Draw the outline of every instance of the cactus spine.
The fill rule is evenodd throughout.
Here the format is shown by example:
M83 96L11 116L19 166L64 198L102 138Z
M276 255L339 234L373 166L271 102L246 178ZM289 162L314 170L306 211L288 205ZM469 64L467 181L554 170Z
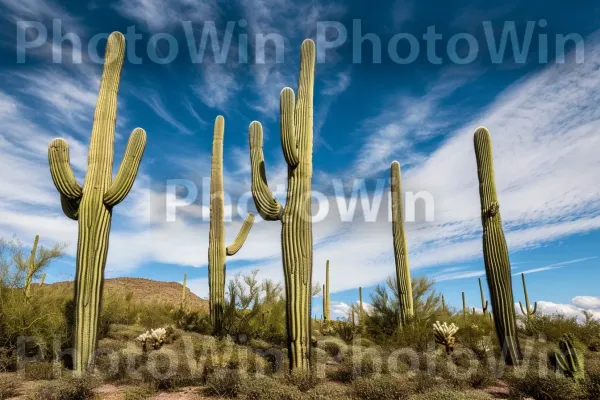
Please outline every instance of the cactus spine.
M485 298L485 296L482 284L481 279L478 279L480 291L481 300L482 308L484 316L487 316L488 312L488 302Z
M251 123L249 130L252 173L252 194L258 213L266 220L277 220L282 222L282 255L286 291L288 355L291 369L305 371L309 369L311 349L311 329L312 249L311 186L312 176L314 67L315 63L315 43L308 39L302 43L301 50L298 95L297 100L292 89L284 88L280 95L280 124L282 148L288 168L287 202L285 208L276 200L268 187L266 179L262 146L263 141L262 126L256 121Z
M330 320L331 319L330 310L330 300L329 277L329 271L330 273L329 264L329 260L327 260L326 265L326 282L323 286L324 295L323 299L323 303L324 315L326 320Z
M404 222L400 166L399 162L395 161L391 165L391 191L392 213L392 221L393 239L397 282L399 301L399 320L400 326L405 326L410 319L414 315L412 289L405 232L404 227Z
M518 365L522 358L522 354L517 335L516 320L512 283L511 268L507 245L503 231L494 177L491 137L487 129L481 127L475 132L474 141L478 173L481 208L481 215L483 230L483 250L486 273L494 314L494 322L499 343L503 351L505 363L509 365Z
M31 287L33 276L36 271L36 263L35 261L39 239L39 235L35 235L34 241L32 249L28 263L28 269L25 281L24 294L25 292L25 300L28 301L31 299Z
M181 310L185 310L186 308L187 287L187 275L185 272L184 275L182 287L182 292L181 307L180 305Z
M533 317L537 312L537 302L535 302L533 308L531 308L526 285L526 280L525 275L523 272L521 275L524 290L525 300L525 308L524 308L522 303L519 301L520 308L523 314L524 315L529 319Z
M225 228L223 170L223 158L224 120L223 116L217 116L214 125L211 172L210 195L210 215L208 261L209 287L209 305L211 321L215 333L220 333L222 329L223 310L225 302L225 291L226 257L235 255L242 247L254 222L254 214L248 214L237 236L232 244L225 246Z
M117 107L117 96L125 48L125 38L120 32L113 32L108 39L105 56L105 61L95 113L88 156L88 167L83 187L78 184L71 169L67 142L63 139L54 139L49 146L49 161L51 174L55 185L60 194L63 211L69 218L78 220L79 228L76 262L75 295L74 370L77 374L81 374L92 366L97 342L97 333L102 297L102 291L112 213L112 208L126 198L135 180L146 143L146 132L139 128L134 129L129 139L123 160L115 178L112 177L114 135Z

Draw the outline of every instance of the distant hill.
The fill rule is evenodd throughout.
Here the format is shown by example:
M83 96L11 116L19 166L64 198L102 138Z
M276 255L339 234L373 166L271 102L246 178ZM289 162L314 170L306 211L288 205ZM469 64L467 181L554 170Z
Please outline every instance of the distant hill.
M154 303L165 303L172 304L174 307L179 305L181 301L182 291L182 284L175 282L164 282L141 278L115 278L111 279L105 279L104 288L104 293L125 297L128 293L132 293L132 298L134 301ZM199 297L186 288L187 292L187 302L192 310L197 310L208 311L208 300ZM73 281L66 281L50 284L45 286L56 290L73 292Z

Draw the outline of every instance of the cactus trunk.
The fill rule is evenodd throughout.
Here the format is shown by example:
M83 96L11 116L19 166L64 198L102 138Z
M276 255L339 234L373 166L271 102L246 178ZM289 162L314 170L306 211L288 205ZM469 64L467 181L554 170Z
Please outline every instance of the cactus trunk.
M257 122L252 122L249 129L252 172L252 193L257 210L264 219L274 221L279 220L282 224L282 254L287 306L286 319L289 363L292 370L305 371L310 368L311 340L311 305L313 253L311 202L313 135L313 105L314 73L316 50L313 40L305 40L301 45L300 68L297 100L292 88L284 88L280 95L280 124L282 148L288 167L287 201L285 208L276 200L267 185L262 147L262 126Z
M326 267L326 282L323 288L324 294L323 293L324 298L323 302L324 312L324 316L326 320L330 320L331 319L330 310L330 301L329 280L329 271L330 273L329 264L329 260L327 260Z
M483 249L486 274L491 297L495 326L500 346L503 350L504 360L507 365L518 365L523 357L517 335L516 320L512 287L512 281L511 268L508 250L502 226L496 189L494 175L491 138L489 132L484 128L479 128L474 135L474 144L477 162L481 207L481 215L483 230Z
M181 310L185 310L186 309L186 305L187 287L187 275L188 274L184 273L184 277L182 287L182 292L181 307L180 305Z
M113 160L114 135L117 107L117 96L125 48L125 39L121 33L115 32L109 36L106 48L105 61L95 113L88 156L88 168L82 188L76 181L70 166L68 145L64 139L56 139L51 142L49 148L49 159L51 174L55 185L60 194L63 211L70 218L79 221L79 229L76 260L75 299L74 369L78 375L92 367L97 341L97 332L101 306L104 275L113 207L122 201L129 192L134 182L145 147L146 135L142 129L136 128L130 136L123 161L114 180L112 176Z
M392 213L392 221L393 239L397 282L399 302L399 323L401 327L405 326L414 314L412 289L407 247L404 226L404 222L400 164L394 160L391 165L391 191Z
M466 317L469 311L467 306L465 292L462 292L462 296L463 310L463 316Z
M225 247L224 204L223 163L224 120L222 116L217 116L214 126L211 172L210 197L210 213L209 236L208 263L209 287L209 307L211 322L215 333L220 334L222 330L223 318L223 312L225 301L225 291L226 257L236 254L243 245L254 222L254 214L249 214L243 224L234 242L229 246Z

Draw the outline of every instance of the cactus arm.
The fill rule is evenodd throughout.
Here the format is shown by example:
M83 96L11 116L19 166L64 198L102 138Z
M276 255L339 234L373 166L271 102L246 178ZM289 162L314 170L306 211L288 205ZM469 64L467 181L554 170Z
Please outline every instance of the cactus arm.
M295 96L294 92L291 88L287 87L280 92L280 125L282 149L287 163L291 168L295 168L298 164L299 160L296 135L294 124L294 118Z
M523 315L527 316L528 314L528 313L523 306L522 302L520 301L519 300L519 304L522 314L523 312Z
M536 314L537 310L537 302L534 302L534 306L532 311L531 314L534 315Z
M254 201L257 210L263 219L268 220L281 220L283 215L283 208L280 203L276 200L268 187L265 171L263 149L263 135L262 126L259 122L255 121L250 124L249 130L250 144L250 152L252 179L251 188Z
M34 241L28 264L28 270L25 283L25 299L28 301L31 297L31 285L34 273L36 272L35 257L37 252L37 248L39 240L39 235L36 235Z
M82 196L83 192L82 188L77 182L74 176L70 163L70 159L68 143L63 138L58 138L51 141L48 150L48 154L50 170L53 181L59 193L63 196L70 200L79 200Z
M61 206L63 213L69 218L73 220L78 220L79 216L79 212L80 200L72 200L61 194L60 196Z
M146 134L144 130L140 128L135 128L129 138L124 157L117 173L116 177L104 195L104 201L107 206L113 207L124 200L132 187L135 180L144 151L146 143Z
M231 256L235 255L242 247L253 225L254 221L254 214L249 214L246 218L235 239L226 249L226 255Z

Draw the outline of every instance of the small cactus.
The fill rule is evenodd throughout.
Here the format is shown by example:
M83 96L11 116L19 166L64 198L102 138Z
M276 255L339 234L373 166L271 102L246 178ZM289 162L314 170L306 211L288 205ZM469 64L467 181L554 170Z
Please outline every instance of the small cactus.
M485 296L482 284L480 277L478 280L479 284L481 300L482 308L484 316L487 316L488 312L488 302L485 298Z
M449 325L445 321L442 325L438 320L433 325L434 334L435 342L444 346L448 355L454 350L454 346L456 341L455 335L459 329L453 322Z
M446 306L445 299L444 295L441 296L442 312L446 312L447 310Z
M536 315L537 311L537 302L535 302L533 308L531 308L526 284L525 274L523 273L521 274L522 278L522 281L524 290L525 300L525 307L523 307L523 304L519 301L520 308L523 314L524 315L529 319L535 315Z
M585 373L584 370L584 358L574 346L574 340L573 336L565 333L559 342L559 349L551 354L550 361L555 370L560 373L575 380L579 380L583 378Z
M330 310L330 299L329 278L329 274L330 270L329 265L329 260L327 260L326 265L326 276L325 283L323 286L323 304L324 316L326 320L330 320L331 319Z
M185 310L186 309L187 297L187 275L185 272L184 275L182 287L182 296L180 308L181 310Z
M463 310L463 316L465 317L468 315L469 311L469 310L467 306L465 292L462 292L462 296Z

